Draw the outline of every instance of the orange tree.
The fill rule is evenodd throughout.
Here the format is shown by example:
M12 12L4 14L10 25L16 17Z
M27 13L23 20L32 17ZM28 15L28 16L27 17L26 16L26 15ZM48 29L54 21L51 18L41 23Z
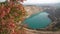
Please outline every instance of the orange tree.
M22 21L25 19L23 17L27 16L26 15L26 13L22 4L17 1L23 2L23 0L7 0L4 2L0 2L0 34L25 34L23 33L25 32L21 33L21 28L20 30L21 26L20 28L20 22L19 21L23 22Z

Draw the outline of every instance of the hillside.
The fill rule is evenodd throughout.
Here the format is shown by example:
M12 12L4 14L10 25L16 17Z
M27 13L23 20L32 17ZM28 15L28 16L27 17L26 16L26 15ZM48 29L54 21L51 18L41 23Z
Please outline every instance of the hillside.
M44 10L42 7L40 7L32 5L27 5L29 6L24 6L25 10L27 11L28 17L32 15L40 12Z

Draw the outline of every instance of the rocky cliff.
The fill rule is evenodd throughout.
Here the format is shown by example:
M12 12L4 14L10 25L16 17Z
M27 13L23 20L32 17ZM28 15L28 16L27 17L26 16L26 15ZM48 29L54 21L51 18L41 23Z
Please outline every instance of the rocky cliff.
M29 5L28 6L24 6L24 7L27 12L28 16L26 17L32 16L30 15L35 14L42 11L43 9L41 7Z

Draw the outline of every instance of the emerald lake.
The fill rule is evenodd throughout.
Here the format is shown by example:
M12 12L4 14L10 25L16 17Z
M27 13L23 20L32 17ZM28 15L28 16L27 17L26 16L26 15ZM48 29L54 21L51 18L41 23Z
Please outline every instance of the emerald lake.
M28 25L28 28L34 29L38 29L45 28L52 22L50 18L48 17L49 13L45 12L42 12L32 15L24 21L25 22L23 23Z

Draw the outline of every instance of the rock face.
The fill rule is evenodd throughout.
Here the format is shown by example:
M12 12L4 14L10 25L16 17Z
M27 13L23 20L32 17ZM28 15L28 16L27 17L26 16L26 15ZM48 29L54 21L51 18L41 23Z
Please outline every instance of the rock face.
M24 6L26 11L27 11L28 16L26 17L32 16L30 15L35 14L42 11L43 9L40 7L34 6L30 5L32 6Z

